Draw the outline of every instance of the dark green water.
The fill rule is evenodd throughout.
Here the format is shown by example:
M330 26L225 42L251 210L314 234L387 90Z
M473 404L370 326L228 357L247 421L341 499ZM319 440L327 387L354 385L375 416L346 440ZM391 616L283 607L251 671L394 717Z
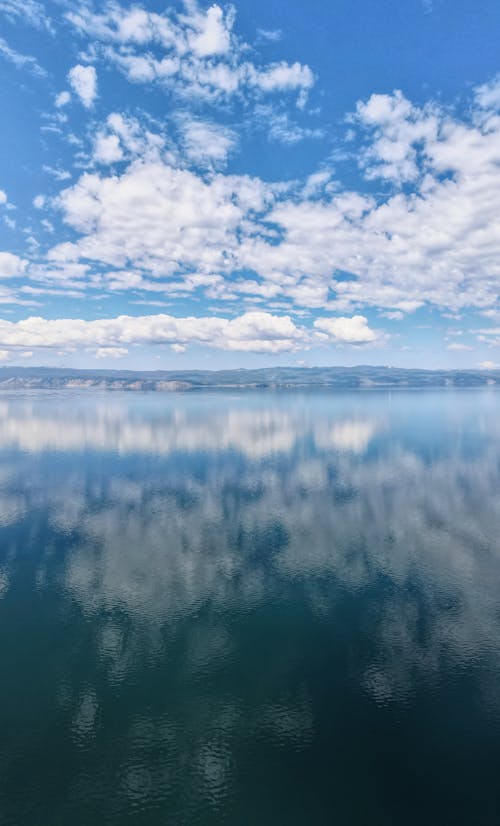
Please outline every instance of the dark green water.
M500 813L500 393L494 391L190 394L20 393L0 396L0 824L19 826L80 826L90 824L279 826L293 824L348 826L498 825Z

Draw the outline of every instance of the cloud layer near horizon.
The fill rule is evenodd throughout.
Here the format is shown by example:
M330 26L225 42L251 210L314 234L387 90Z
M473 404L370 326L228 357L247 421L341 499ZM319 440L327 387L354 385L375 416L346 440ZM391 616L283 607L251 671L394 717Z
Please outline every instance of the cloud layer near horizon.
M174 352L181 353L190 343L224 350L244 352L277 353L308 349L315 340L344 342L355 344L377 341L379 333L369 328L365 317L339 318L316 323L317 330L313 331L294 323L290 316L278 316L263 312L249 312L231 319L212 316L203 318L197 317L181 318L163 314L134 317L127 316L89 321L78 319L64 319L48 320L38 317L33 317L17 322L0 321L0 346L8 348L0 352L0 359L7 360L13 352L22 353L25 349L54 348L64 351L84 348L100 357L120 357L127 354L129 346L149 344L169 344Z

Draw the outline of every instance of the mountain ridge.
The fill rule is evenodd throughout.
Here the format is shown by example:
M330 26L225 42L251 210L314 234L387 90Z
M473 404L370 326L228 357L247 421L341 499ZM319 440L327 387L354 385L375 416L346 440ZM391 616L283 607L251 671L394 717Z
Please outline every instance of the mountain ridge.
M332 367L287 367L241 368L226 370L126 370L53 367L0 366L0 389L73 389L77 388L119 390L183 391L209 389L221 389L336 388L404 387L411 388L440 387L467 387L500 386L500 369L476 369L436 370L382 366L360 365L353 367L338 366Z

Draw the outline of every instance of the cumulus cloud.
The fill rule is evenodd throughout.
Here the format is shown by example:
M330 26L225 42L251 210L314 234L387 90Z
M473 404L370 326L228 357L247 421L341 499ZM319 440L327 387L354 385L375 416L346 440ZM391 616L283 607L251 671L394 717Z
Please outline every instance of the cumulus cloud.
M8 252L0 252L0 277L3 278L15 277L23 274L26 269L27 262L15 255Z
M252 310L231 319L216 316L202 317L177 317L165 314L142 316L121 316L90 321L72 318L48 319L32 317L16 322L0 320L0 346L7 348L55 348L59 350L82 348L93 352L99 357L120 357L126 354L128 346L140 344L146 345L169 344L175 353L182 353L191 344L234 352L274 353L289 352L332 343L357 344L376 341L380 333L369 328L364 317L324 319L314 324L315 330L295 323L290 316Z
M488 82L479 86L475 90L475 94L476 100L480 107L487 110L492 109L496 110L500 109L500 75L498 75Z
M278 353L297 349L303 345L306 334L302 328L297 327L289 316L276 316L263 312L249 312L232 319L214 317L197 318L193 317L179 318L163 314L139 317L123 316L92 321L77 319L62 319L50 320L34 317L17 322L0 320L0 346L16 348L87 348L95 350L100 356L124 354L123 346L134 344L159 344L163 343L186 345L192 343L233 351Z
M269 65L259 65L248 60L249 47L236 36L233 30L235 14L231 6L224 9L216 3L203 10L192 0L181 14L171 10L161 14L147 11L142 7L125 8L116 3L105 4L101 12L96 14L88 5L68 13L67 18L80 33L92 39L93 49L99 49L103 57L120 68L131 82L142 83L156 82L181 95L209 99L228 98L243 90L254 90L261 93L308 91L314 83L314 76L309 67L298 63L289 64L283 61Z
M123 151L120 145L120 138L115 134L107 134L99 133L96 138L94 150L94 160L100 164L108 164L123 160Z
M55 104L56 108L61 108L65 106L70 103L71 99L70 93L66 89L57 94L55 100Z
M127 355L128 351L126 348L116 347L101 347L96 349L95 356L100 359L111 358L121 358Z
M368 326L367 317L356 315L351 318L343 317L323 319L317 319L314 323L314 327L337 341L347 342L356 344L367 343L371 343L377 340L379 334Z
M6 204L8 200L7 195L5 191L0 189L0 205L4 205Z
M214 4L204 13L197 10L195 2L187 5L191 10L191 14L180 18L187 23L187 35L188 43L192 51L200 57L205 57L227 53L231 46L231 30L234 17L233 11L225 16L220 6Z
M216 123L204 121L187 115L179 119L184 151L188 159L198 164L212 164L216 166L223 165L237 145L237 134L228 128L220 126Z
M361 155L361 162L367 178L383 178L400 184L404 182L416 180L420 176L423 158L419 153L419 149L428 141L437 139L439 122L433 107L421 109L414 107L399 90L392 95L382 94L374 94L365 102L359 102L357 106L357 116L360 124L371 131L371 140L369 145Z
M242 229L250 211L264 209L269 190L260 180L247 177L218 175L207 181L188 170L172 167L158 160L146 163L136 161L120 176L107 177L85 174L76 185L62 192L58 202L68 224L85 235L75 244L62 244L53 249L51 255L54 260L66 261L84 258L120 267L130 264L146 268L158 276L171 276L192 269L208 274L231 268L231 252L237 248L237 231Z
M53 262L87 260L121 269L135 267L161 281L167 291L203 290L208 297L227 301L244 294L284 300L299 307L323 308L336 314L373 306L400 316L428 303L456 312L467 306L485 309L496 305L500 272L500 195L499 119L493 114L464 122L435 105L419 109L397 93L373 96L357 108L356 121L365 131L368 149L361 153L363 173L389 180L396 189L376 197L355 191L342 191L328 169L311 176L303 184L266 183L253 176L196 173L164 155L165 139L146 131L135 119L114 112L96 137L95 161L102 164L123 159L130 162L119 176L83 175L75 185L63 191L57 202L65 220L81 236L74 241L57 245L50 254ZM228 129L187 115L177 120L184 140L184 160L210 167L224 162L236 139ZM414 189L399 189L410 180Z
M86 66L79 64L71 68L68 74L68 80L73 90L85 107L90 109L97 95L97 76L95 67L90 65Z
M399 94L372 97L358 112L373 139L363 157L363 168L368 177L379 176L401 186L409 180L414 181L414 191L393 193L376 199L354 192L333 192L330 198L284 199L272 208L267 219L281 229L281 241L272 245L259 238L243 243L240 254L246 266L269 278L278 273L298 280L308 277L316 288L323 287L323 300L334 293L332 308L372 305L406 313L428 302L456 310L468 306L483 307L494 306L498 297L500 240L498 217L500 213L499 189L493 182L499 179L499 148L500 121L492 115L480 123L459 121L435 106L418 110Z
M97 95L96 62L107 61L137 83L155 82L179 96L161 124L141 110L111 111L103 121L91 121L84 136L68 136L77 151L74 183L45 201L33 191L33 205L58 210L67 231L54 221L40 225L57 240L45 259L30 229L28 248L38 259L21 271L37 285L31 291L101 289L104 296L114 292L157 293L158 300L205 298L223 315L226 301L275 312L322 311L312 333L315 341L384 344L385 336L367 325L372 307L394 322L421 307L433 305L455 314L470 307L484 312L498 306L500 273L500 147L499 81L496 77L472 90L470 105L459 114L433 101L418 107L399 92L373 95L358 103L350 118L346 154L355 146L362 182L350 191L336 177L335 154L299 180L264 180L255 175L223 174L230 158L251 129L266 130L270 140L290 146L304 139L325 136L303 110L291 117L288 94L307 94L316 81L311 68L298 62L265 62L237 36L234 11L222 3L202 8L193 0L181 11L151 12L140 6L127 8L117 3L105 4L97 11L89 4L73 7L66 17L89 44L68 76L72 91L59 92L53 117L59 134L69 115L60 110L76 97L89 111ZM41 168L61 182L73 173L56 163ZM497 347L500 336L493 330L479 330L479 343ZM239 105L230 108L231 95Z
M263 70L259 71L249 64L247 66L250 84L256 86L263 91L267 92L276 91L287 91L299 89L310 89L314 83L314 76L310 68L297 62L292 65L283 62L268 66Z
M100 165L108 165L122 160L129 161L139 157L144 161L147 159L158 160L161 152L165 145L165 140L162 135L153 133L137 118L113 112L107 118L95 137L93 151L93 161Z

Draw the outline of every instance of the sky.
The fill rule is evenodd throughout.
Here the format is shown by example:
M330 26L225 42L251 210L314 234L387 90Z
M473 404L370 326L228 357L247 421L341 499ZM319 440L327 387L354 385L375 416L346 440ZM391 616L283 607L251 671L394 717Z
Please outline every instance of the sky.
M495 0L247 0L216 4L186 0L168 5L152 0L145 3L0 0L0 363L135 369L167 369L376 364L415 367L500 367L500 4Z

